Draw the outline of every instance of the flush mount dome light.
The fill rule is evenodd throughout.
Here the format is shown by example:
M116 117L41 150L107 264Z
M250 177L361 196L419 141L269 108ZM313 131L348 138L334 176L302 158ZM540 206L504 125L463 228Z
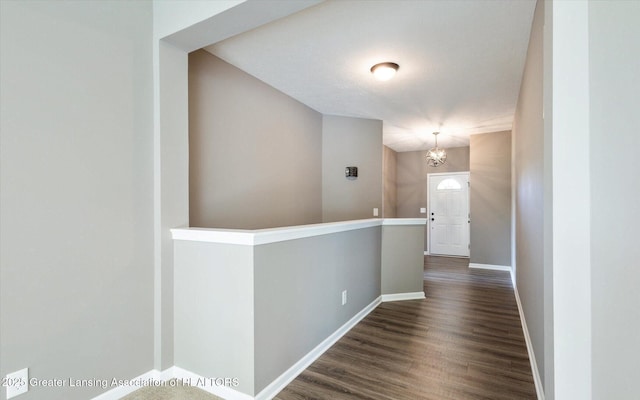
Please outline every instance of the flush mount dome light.
M391 62L380 63L375 65L370 68L371 72L377 80L384 81L391 79L399 68L398 64Z

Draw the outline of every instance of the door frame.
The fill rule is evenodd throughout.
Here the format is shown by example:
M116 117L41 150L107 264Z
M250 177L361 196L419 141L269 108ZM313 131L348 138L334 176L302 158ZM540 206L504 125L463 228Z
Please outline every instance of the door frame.
M455 172L429 173L427 175L426 190L427 194L426 198L427 204L427 223L426 227L427 231L426 233L428 236L426 242L427 247L424 255L430 255L431 247L431 234L430 236L431 228L431 200L430 198L431 194L429 190L432 177L444 176L461 175L466 176L467 180L469 183L469 189L467 192L467 208L469 215L469 221L471 221L470 212L470 171L459 171ZM446 257L461 258L471 258L465 256L441 255ZM470 241L470 228L471 222L467 224L469 232L469 243ZM470 247L469 252L470 254Z

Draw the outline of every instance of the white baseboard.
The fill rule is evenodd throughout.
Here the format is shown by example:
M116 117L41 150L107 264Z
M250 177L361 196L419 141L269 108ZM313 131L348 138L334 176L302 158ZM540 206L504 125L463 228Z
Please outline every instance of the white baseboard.
M530 335L527 326L525 317L516 284L514 270L509 266L470 263L469 268L485 269L492 270L505 271L509 272L513 287L520 318L531 367L538 400L545 400L544 391L535 356Z
M381 297L383 302L388 302L408 300L425 299L426 297L424 292L410 292L406 293L388 294L383 294Z
M514 292L519 313L526 344L531 366L535 386L538 400L545 400L545 396L541 378L539 373L530 335L528 329L524 313L515 281L513 281ZM512 280L514 276L512 272Z
M161 372L157 370L152 370L133 379L131 381L141 383L136 385L118 386L92 399L93 400L117 400L145 386L149 386L156 382L167 381L174 378L190 381L192 385L227 400L269 400L275 396L352 328L372 311L382 302L421 299L425 298L424 292L412 292L408 293L390 294L380 296L353 317L281 375L254 397L225 386L197 384L208 380L203 377L175 366ZM545 400L542 382L538 370L535 356L517 288L514 283L514 291L530 361L538 400ZM501 270L511 271L511 267L501 266L492 266ZM471 268L498 269L482 267L477 267L470 264Z
M227 400L270 400L277 394L351 329L381 303L383 297L378 297L318 345L260 392L255 397L238 391L228 386L208 384L211 380L176 366L171 367L164 371L152 370L129 381L140 382L136 384L115 387L91 400L117 400L145 386L160 386L162 382L168 381L174 378L180 379L207 392ZM424 292L421 297L424 298Z
M348 321L296 363L272 382L259 393L255 396L255 400L266 400L271 399L279 393L283 389L336 342L372 311L382 302L380 296Z
M186 370L179 367L174 366L170 368L172 371L172 378L176 378L188 384L199 388L209 393L227 400L254 400L254 397L236 390L231 387L222 385L217 385L211 382L211 378L206 378Z
M268 400L273 398L301 373L307 368L343 336L381 303L381 297L378 297L313 349L256 395L255 397L237 391L228 387L218 387L214 386L202 387L195 385L208 392L228 400ZM193 383L203 379L202 377L178 367L172 367L174 370L174 377L184 379L189 379Z
M174 372L174 368L176 367L171 367L161 372L159 372L159 379L166 382L176 377Z
M254 397L235 390L227 386L222 385L215 385L210 378L205 378L191 372L175 366L173 366L161 372L157 370L153 370L139 376L130 380L131 384L118 386L92 399L93 400L118 400L127 395L135 391L144 387L154 386L159 387L168 381L175 378L183 381L183 384L188 384L199 388L207 392L227 400L254 400Z
M128 385L122 385L114 387L108 391L93 398L92 400L118 400L127 395L145 386L159 386L161 382L166 380L161 378L162 372L156 370L152 370L130 380L128 381L132 383Z
M487 264L469 263L469 268L481 269L494 270L511 272L511 270L512 270L510 266L498 265Z

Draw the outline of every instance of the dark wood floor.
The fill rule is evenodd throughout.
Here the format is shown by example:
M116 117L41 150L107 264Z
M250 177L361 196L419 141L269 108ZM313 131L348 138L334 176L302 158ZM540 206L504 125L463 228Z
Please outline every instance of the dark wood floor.
M468 269L468 259L425 256L425 285L426 299L381 304L276 396L277 400L324 399L420 400L501 399L537 399L525 343L509 274L505 272Z

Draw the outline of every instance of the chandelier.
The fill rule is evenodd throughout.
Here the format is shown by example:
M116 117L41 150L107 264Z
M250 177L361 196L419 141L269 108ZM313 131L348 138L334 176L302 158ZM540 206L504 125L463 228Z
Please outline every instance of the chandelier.
M447 156L445 149L439 148L437 142L437 136L440 132L432 132L435 137L435 146L429 150L426 155L427 162L429 166L436 167L445 163Z

